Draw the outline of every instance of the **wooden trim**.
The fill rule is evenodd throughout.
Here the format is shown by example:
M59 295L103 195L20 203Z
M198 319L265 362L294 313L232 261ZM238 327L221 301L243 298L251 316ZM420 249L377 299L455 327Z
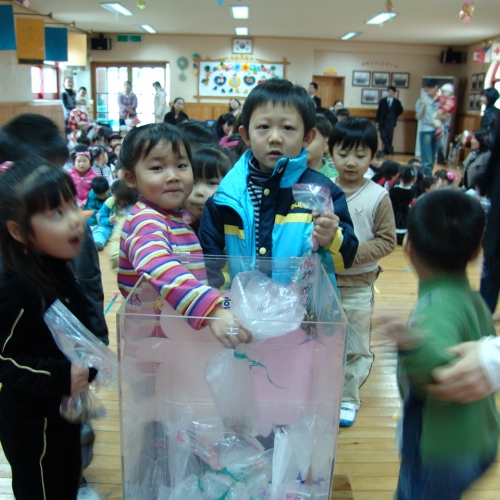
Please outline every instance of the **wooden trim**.
M65 137L64 118L62 103L60 100L49 101L39 100L41 101L5 102L0 103L0 128L4 125L8 123L17 116L27 113L39 114L47 117L54 121L63 135Z

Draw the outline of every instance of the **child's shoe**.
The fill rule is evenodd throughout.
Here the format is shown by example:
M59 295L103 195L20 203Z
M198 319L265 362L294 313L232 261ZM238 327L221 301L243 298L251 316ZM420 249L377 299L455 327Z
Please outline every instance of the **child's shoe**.
M353 425L356 419L356 408L354 404L346 402L342 402L339 423L340 427L349 427Z

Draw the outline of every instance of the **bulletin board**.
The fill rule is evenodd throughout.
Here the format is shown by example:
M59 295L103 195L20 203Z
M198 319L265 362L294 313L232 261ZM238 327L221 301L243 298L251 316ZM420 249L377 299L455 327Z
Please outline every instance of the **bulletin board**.
M281 79L286 77L286 66L288 63L285 58L280 62L273 62L250 58L244 59L238 58L232 59L212 60L208 58L199 62L198 91L197 100L205 98L245 98L252 89L265 80L272 79Z

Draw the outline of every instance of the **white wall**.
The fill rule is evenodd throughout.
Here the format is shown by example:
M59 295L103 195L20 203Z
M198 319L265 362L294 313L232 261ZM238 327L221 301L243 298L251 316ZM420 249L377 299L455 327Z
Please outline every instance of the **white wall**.
M32 100L31 85L31 70L29 65L18 65L17 60L17 51L0 51L0 102L28 102Z

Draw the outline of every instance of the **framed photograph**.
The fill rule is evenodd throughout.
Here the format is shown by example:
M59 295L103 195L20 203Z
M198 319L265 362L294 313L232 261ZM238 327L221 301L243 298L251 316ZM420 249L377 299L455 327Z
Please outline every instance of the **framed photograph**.
M409 80L410 74L408 73L392 73L391 84L393 87L408 88L409 86Z
M474 95L474 109L476 110L480 110L481 108L481 94L479 93L475 94Z
M471 78L471 85L470 90L472 91L476 91L477 89L478 80L478 76L477 74L473 74Z
M368 89L364 88L366 89L362 89L361 100L361 104L374 105L378 104L379 100L379 90L373 89Z
M475 105L475 94L470 93L469 95L468 104L468 108L469 110L473 110Z
M384 98L388 97L388 90L386 89L380 91L380 100ZM398 99L399 97L399 90L396 90L395 94L395 98Z
M390 73L388 72L372 72L372 81L371 86L374 87L388 87L390 82Z
M237 38L233 38L232 43L232 54L253 54L253 43L252 39Z
M478 91L482 91L484 88L484 86L485 74L483 73L477 75L477 89Z
M352 84L354 86L369 86L370 84L371 72L369 71L353 71L353 75Z

